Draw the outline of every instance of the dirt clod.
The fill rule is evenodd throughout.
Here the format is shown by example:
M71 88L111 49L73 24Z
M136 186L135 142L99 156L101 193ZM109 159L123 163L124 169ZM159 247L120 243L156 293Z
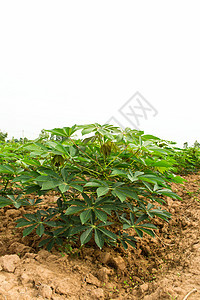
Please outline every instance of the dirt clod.
M98 288L93 290L92 291L91 295L94 300L96 299L100 300L98 299L104 299L104 292L102 288Z
M44 299L51 299L52 295L52 290L50 286L43 284L39 287L38 292L40 293L37 295L41 295Z
M92 274L88 274L85 279L85 281L89 284L95 285L95 286L99 287L101 284L99 280L93 275Z
M19 263L20 259L16 254L12 255L6 255L2 257L1 256L0 262L2 269L6 272L8 272L13 273L15 270L17 263Z
M118 270L123 271L126 269L126 264L124 260L121 256L117 256L119 257L115 257L110 260L111 262Z

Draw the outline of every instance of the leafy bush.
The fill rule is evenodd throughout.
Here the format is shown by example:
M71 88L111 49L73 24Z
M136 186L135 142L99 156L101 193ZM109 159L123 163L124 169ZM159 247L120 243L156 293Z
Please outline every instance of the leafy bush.
M175 152L174 156L175 162L174 166L176 167L176 173L184 175L195 172L198 172L200 169L200 149L199 147L194 145L193 147L187 147L184 149L177 149L179 150Z
M157 137L150 135L145 135L143 131L132 130L128 127L124 131L111 125L100 125L96 123L88 125L75 125L71 127L57 128L48 131L56 139L39 138L33 142L20 146L17 150L19 154L18 159L7 163L14 171L14 178L12 178L13 189L17 186L23 192L19 198L14 198L9 195L0 198L0 207L12 204L17 208L21 205L35 205L41 202L40 196L51 191L55 191L57 196L57 202L46 210L39 209L33 214L25 214L23 218L17 219L17 227L26 227L23 231L24 237L34 231L42 238L39 246L46 246L49 251L55 244L63 245L63 243L76 242L82 245L93 241L101 249L105 243L114 246L122 245L126 250L129 245L135 247L137 241L136 236L142 238L144 233L154 236L154 231L156 227L153 223L153 218L158 217L168 222L171 214L161 207L164 203L164 196L168 196L174 199L181 199L171 191L170 182L182 182L181 177L174 175L174 160L172 156L173 151ZM31 192L35 199L28 199Z
M8 134L3 132L0 130L0 142L5 142L6 138L7 138Z

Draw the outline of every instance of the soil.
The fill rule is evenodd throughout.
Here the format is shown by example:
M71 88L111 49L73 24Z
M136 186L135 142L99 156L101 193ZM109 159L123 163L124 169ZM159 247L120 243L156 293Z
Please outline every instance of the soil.
M0 209L0 300L22 300L49 299L56 300L69 299L73 300L108 299L124 299L141 300L174 299L181 300L185 299L194 300L200 299L200 203L200 174L193 174L183 177L188 180L180 185L172 184L172 189L182 197L182 201L166 198L166 209L172 213L172 218L169 223L159 220L154 220L158 228L155 238L146 236L138 242L137 249L131 248L127 250L105 247L101 250L92 245L86 246L81 250L73 249L72 253L66 253L58 249L54 249L50 252L37 247L40 239L33 234L23 238L21 228L15 228L15 220L22 216L26 212L30 212L30 208L25 207L18 209L11 207ZM53 202L58 198L54 195L44 196L44 203L49 201ZM193 292L188 296L188 292Z

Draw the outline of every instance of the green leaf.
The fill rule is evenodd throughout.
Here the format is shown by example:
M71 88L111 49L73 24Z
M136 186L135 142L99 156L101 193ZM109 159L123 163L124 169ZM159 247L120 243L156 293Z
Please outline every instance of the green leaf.
M77 206L71 206L66 210L65 215L68 215L75 214L83 210L84 209L84 205L83 207Z
M9 165L0 165L0 173L4 173L13 174L15 173L15 170Z
M143 233L141 229L139 229L136 227L134 227L134 229L138 235L138 236L142 238L143 237Z
M100 227L97 228L102 232L104 232L102 233L114 240L116 240L118 238L117 235L110 231L104 228Z
M181 184L187 181L187 180L183 178L180 176L174 176L170 178L173 182L180 183Z
M172 163L168 161L162 160L152 163L152 166L157 167L164 167L168 168L172 166Z
M97 187L101 186L101 184L96 182L94 182L90 181L92 182L88 182L83 186L86 187Z
M86 127L81 131L82 135L88 134L95 130L95 126L93 125L88 125L90 126Z
M27 236L28 235L36 228L37 224L33 225L32 225L28 227L23 230L23 236Z
M109 175L112 176L126 176L127 174L127 172L126 171L115 168L114 168L111 174Z
M90 228L83 232L81 236L80 237L81 245L85 244L85 243L89 242L92 237L93 228L91 226Z
M77 129L77 127L78 126L74 125L71 127L55 128L51 130L45 130L45 131L49 132L53 135L65 137L70 137Z
M149 229L143 228L141 228L139 229L151 236L154 237L155 235L153 231Z
M41 223L40 223L37 228L36 231L37 235L39 235L41 237L44 233L44 225Z
M107 222L107 214L103 211L96 209L94 211L97 218L103 222L105 222L103 223Z
M104 241L101 231L95 228L95 237L94 235L95 241L96 243L99 248L102 249L103 245L104 245Z
M0 208L4 207L8 205L12 205L12 200L8 199L4 197L0 196Z
M60 193L64 193L69 190L70 186L69 185L65 183L60 183L62 184L58 184L60 185L58 186L60 191L62 192Z
M148 215L146 213L142 215L136 220L135 225L136 225L145 220L148 219Z
M181 200L183 199L175 193L173 192L169 189L159 189L161 190L157 190L156 193L171 197L171 198Z
M134 242L130 240L126 240L126 242L132 246L134 248L136 248L136 246L135 242Z
M52 227L57 227L57 223L54 221L45 221L42 223Z
M84 193L82 193L82 195L84 199L88 206L92 206L92 202L88 195Z
M104 196L103 195L107 194L110 188L107 186L103 187L101 187L97 188L97 192L96 190L98 197Z
M126 242L122 240L121 241L122 245L125 250L129 249L128 248L128 246Z
M35 159L23 159L22 162L28 165L39 167L41 165L39 161Z
M50 178L52 177L45 175L41 175L37 177L34 179L38 182L45 182L52 179Z
M117 190L111 192L113 195L114 196L119 198L121 202L124 202L126 199L126 195L124 195L124 193Z
M81 223L84 224L91 218L92 214L91 213L91 209L90 209L83 211L80 215Z
M140 180L155 184L155 183L159 183L157 184L161 183L161 184L165 182L164 179L163 179L160 177L150 174L146 174L138 177Z
M44 182L42 185L42 190L48 190L53 189L58 186L60 186L58 185L62 182L58 180L51 180Z
M159 140L161 139L157 137L152 135L146 134L147 135L143 135L142 138L144 140L153 140L151 139L155 140Z
M148 223L144 224L138 225L138 227L141 226L142 228L146 228L157 229L157 228L154 224Z
M42 167L41 172L47 174L49 176L51 177L49 178L55 179L53 178L60 180L60 177L57 173L50 169L44 168L43 169Z
M127 197L130 198L134 199L139 200L138 195L133 191L134 190L128 187L120 186L115 188L114 188L112 192L113 195L118 197L122 203L123 202L125 201Z
M137 171L133 174L131 170L129 170L129 173L127 177L128 177L128 179L132 182L137 181L140 179L137 177L144 174L144 172Z
M123 229L125 230L131 227L131 225L127 224L123 224Z
M68 150L65 146L61 144L57 144L55 147L55 149L59 151L63 154L67 155L68 156L69 155Z
M16 228L20 227L24 227L25 226L30 225L30 221L23 218L21 218L15 221L17 222Z
M73 183L70 182L69 185L73 188L79 191L80 192L84 191L83 190L83 187L77 184Z

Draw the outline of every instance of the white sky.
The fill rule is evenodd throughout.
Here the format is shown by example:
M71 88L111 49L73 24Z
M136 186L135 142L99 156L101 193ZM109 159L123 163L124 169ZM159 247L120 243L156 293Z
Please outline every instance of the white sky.
M0 2L0 129L9 133L9 136L21 137L23 133L29 138L36 138L43 128L48 129L76 124L84 124L96 122L103 124L112 116L125 126L131 126L125 118L119 113L119 109L138 91L158 112L154 118L150 112L146 120L140 118L140 129L144 129L146 133L154 134L162 138L177 141L180 146L187 140L191 145L196 140L200 141L200 127L199 120L200 104L200 1L169 0L165 1L146 0L134 1L123 0L80 1L22 0L15 1L5 0Z

